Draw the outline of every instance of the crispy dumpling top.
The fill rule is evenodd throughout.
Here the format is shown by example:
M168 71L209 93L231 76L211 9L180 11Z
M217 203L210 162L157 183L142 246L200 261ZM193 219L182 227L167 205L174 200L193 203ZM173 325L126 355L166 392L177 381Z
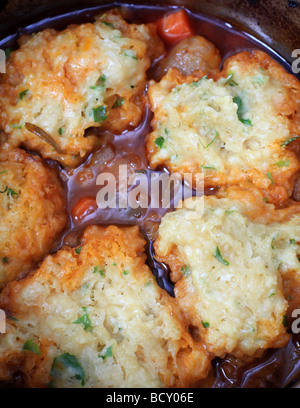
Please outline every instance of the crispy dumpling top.
M30 36L21 38L19 49L11 53L7 65L7 73L2 76L0 82L0 127L8 136L8 143L18 147L21 143L29 149L39 151L44 158L54 159L66 166L76 166L97 144L97 137L92 134L85 136L85 130L90 127L99 127L115 132L121 132L126 129L137 125L141 119L144 110L142 99L146 83L146 70L150 67L151 59L163 52L163 44L156 35L154 24L128 24L118 11L111 11L99 16L94 23L72 25L61 31L47 29Z

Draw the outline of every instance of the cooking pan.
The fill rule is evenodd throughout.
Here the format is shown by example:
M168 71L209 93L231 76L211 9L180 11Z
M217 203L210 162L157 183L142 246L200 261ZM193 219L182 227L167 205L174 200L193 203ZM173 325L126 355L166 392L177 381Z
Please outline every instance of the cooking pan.
M243 31L263 44L265 48L275 51L277 57L289 70L294 72L299 78L299 73L295 68L295 61L300 55L300 1L276 0L269 2L258 0L217 0L213 1L199 0L180 0L176 1L162 0L158 1L148 0L132 1L129 4L139 5L164 6L168 5L183 6L192 11L209 15L234 27ZM113 3L108 1L92 0L9 0L0 2L0 49L10 45L23 31L24 26L30 33L30 26L43 19L43 26L53 26L60 29L59 24L65 24L66 20L64 17L63 23L56 22L56 16L82 9L96 8L102 5ZM80 22L83 14L78 15L78 21L76 21L76 13L73 13L70 22ZM292 386L298 386L296 382ZM117 4L123 3L120 0Z
M247 32L278 52L290 65L293 62L292 51L300 48L299 40L300 36L300 1L276 0L269 2L258 0L217 0L211 1L207 0L160 0L159 2L154 0L142 1L136 1L129 2L133 4L166 5L168 4L184 6L192 10L212 15L233 25ZM94 7L112 2L97 0L9 0L0 1L0 33L2 38L14 33L22 27L26 26L36 21L78 9Z

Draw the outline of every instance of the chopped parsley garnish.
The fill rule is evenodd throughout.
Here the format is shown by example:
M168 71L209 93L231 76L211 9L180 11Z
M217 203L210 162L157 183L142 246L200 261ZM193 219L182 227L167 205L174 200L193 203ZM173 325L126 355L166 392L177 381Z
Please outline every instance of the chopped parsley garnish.
M103 24L112 28L114 28L114 27L113 23L108 22L104 21L101 21Z
M124 102L125 99L123 97L119 97L121 98L118 98L112 107L112 109L115 109L122 106Z
M284 327L287 327L288 325L287 317L285 314L283 317L282 323Z
M199 81L193 81L193 82L189 84L189 86L194 87L198 87L201 83L202 80L206 80L208 79L208 75L203 76Z
M237 113L238 119L244 124L249 126L253 126L253 125L250 119L245 119L243 118L244 110L242 99L238 96L233 98L233 102L238 105Z
M16 318L13 316L9 315L7 316L10 320L14 321L18 321L20 320Z
M238 83L234 81L233 76L234 78L234 74L232 72L230 73L229 74L225 82L223 83L226 84L227 84L233 87L233 86L237 86L238 84Z
M19 97L21 100L28 94L29 90L27 89L23 91L19 94Z
M271 182L271 184L274 184L274 181L271 174L270 173L269 171L267 174L268 179L269 178Z
M83 310L85 314L83 315L75 321L72 323L77 324L83 324L85 332L86 331L92 328L92 324L87 312L87 308L86 307L82 307Z
M9 189L7 185L3 191L0 191L0 193L7 193L8 198L9 197L18 196L19 194L10 188Z
M60 127L58 133L60 134L58 135L62 135L66 132L65 131L63 127Z
M105 87L104 83L105 84L107 77L105 75L101 75L103 76L100 76L96 82L97 83L93 86L88 87L91 89L99 89L99 90L104 88Z
M14 51L14 49L12 48L7 48L4 50L6 59L8 59L12 51Z
M290 138L285 141L281 144L281 147L284 147L288 145L294 141L298 139L298 136L297 136Z
M0 172L0 175L7 173L7 170L4 170Z
M201 321L204 328L208 328L209 326L209 322L207 322Z
M203 169L206 169L217 170L217 168L212 166L201 165L202 170Z
M129 275L129 272L125 270L124 269L122 274L125 275Z
M217 245L216 250L213 256L218 260L218 261L226 266L230 265L229 264L229 262L222 257L219 247Z
M81 250L82 250L82 246L77 248L76 247L75 252L76 254L80 254Z
M66 370L70 371L71 379L75 379L81 381L81 386L84 387L85 383L85 374L81 366L76 357L68 353L64 353L54 358L50 373L50 376L57 379L61 377L63 372Z
M159 148L160 146L160 150L162 148L165 141L165 140L162 136L157 138L156 138L155 143Z
M295 245L296 244L296 240L294 239L290 239L290 243L291 245Z
M113 357L113 353L112 350L113 346L108 347L105 351L105 353L101 355L99 353L98 357L103 359L104 360L109 357Z
M28 350L38 355L41 355L41 351L40 346L36 343L35 343L34 339L28 339L25 343L23 347L23 350Z
M273 236L271 243L271 248L274 249L276 248L274 246L273 243L274 242L276 238L274 237Z
M104 85L95 85L93 86L88 86L90 87L88 88L93 90L98 89L99 90L104 88Z
M215 135L211 141L212 142L210 142L205 146L203 145L201 141L200 142L205 150L206 149L215 141L215 140L219 135L220 134L216 131L215 130Z
M129 49L130 50L126 50L124 53L124 55L131 58L135 60L138 60L137 54L135 50Z
M189 266L185 265L184 267L181 267L181 271L182 275L186 277L187 276L191 273L191 270Z
M107 78L106 75L102 74L104 75L101 75L98 79L96 83L96 85L103 85L105 83Z
M285 167L290 165L290 160L281 160L277 162L276 165L281 168L281 167Z
M99 273L103 278L105 275L105 274L104 270L99 267L100 266L95 266L93 272L94 273Z
M105 106L100 106L98 107L93 109L93 112L94 122L99 122L101 123L107 119L109 117L106 114L106 110Z
M7 257L3 257L2 260L2 262L6 264L10 262L9 261Z

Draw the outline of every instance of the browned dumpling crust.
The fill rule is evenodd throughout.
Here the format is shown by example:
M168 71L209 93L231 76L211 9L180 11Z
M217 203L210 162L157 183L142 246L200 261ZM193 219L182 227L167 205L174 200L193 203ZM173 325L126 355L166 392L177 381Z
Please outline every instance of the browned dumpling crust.
M174 299L158 286L152 273L146 265L145 244L137 226L120 228L113 226L106 227L88 226L79 245L75 248L65 247L54 255L48 256L38 270L31 276L8 285L0 295L0 306L11 319L7 319L7 333L0 336L0 380L9 381L17 371L21 376L26 387L43 387L49 384L56 387L182 387L191 386L206 376L210 367L210 356L201 344L194 341Z
M258 356L267 348L277 348L285 346L289 339L286 326L289 294L291 294L291 281L299 292L300 283L299 277L300 269L300 207L298 203L277 211L273 205L265 203L260 192L249 191L236 187L231 187L217 196L204 196L204 214L198 216L187 206L164 216L160 225L158 235L154 245L156 258L170 266L172 279L175 284L175 295L185 316L198 330L209 351L220 357L230 354L243 358Z
M51 251L56 240L67 224L66 203L64 188L55 170L44 163L38 156L33 156L20 149L0 150L0 237L0 289L9 281L22 277L38 262Z
M294 175L299 169L299 162L294 152L288 148L299 139L300 85L296 77L288 73L265 53L260 51L245 51L226 59L222 72L212 79L209 75L193 75L185 77L175 69L170 69L159 83L152 81L149 87L149 95L154 117L152 124L153 130L148 136L147 141L148 158L153 169L164 164L171 172L193 173L195 180L203 174L206 186L215 186L251 183L262 189L280 187L286 191L286 198L292 194Z
M7 73L0 77L0 127L5 132L1 138L14 146L24 145L28 149L38 151L43 157L56 160L65 166L76 166L97 144L97 138L93 133L85 137L85 130L90 127L96 127L118 133L138 125L144 112L143 95L146 83L146 72L152 60L164 52L164 46L156 34L155 24L128 24L116 9L97 17L95 22L78 25L72 25L61 31L48 29L20 39L20 48L10 54L6 69Z

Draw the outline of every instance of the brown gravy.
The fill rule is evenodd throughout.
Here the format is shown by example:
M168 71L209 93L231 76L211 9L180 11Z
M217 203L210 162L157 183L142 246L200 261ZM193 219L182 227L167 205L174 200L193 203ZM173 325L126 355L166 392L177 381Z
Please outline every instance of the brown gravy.
M132 171L143 171L149 178L152 171L149 169L145 153L145 136L149 132L152 114L147 110L143 120L137 128L131 131L127 131L120 135L97 131L102 142L102 147L87 158L86 162L73 171L61 170L57 164L51 163L59 172L65 187L68 200L68 207L69 215L76 202L82 197L89 196L96 197L99 188L96 184L96 176L102 172L110 172L115 174L119 164L128 164ZM295 379L300 378L300 335L293 335L288 345L284 348L276 350L268 350L263 356L247 364L229 356L224 359L214 359L211 375L199 387L223 388L230 387L285 387L291 385ZM167 210L139 209L135 210L128 209L99 209L85 218L81 221L75 222L70 214L68 227L57 246L58 250L63 244L76 245L85 227L90 224L121 224L138 225L148 241L147 251L149 266L157 278L159 284L173 296L173 286L169 278L169 272L167 266L156 261L153 252L153 239L161 218ZM257 48L264 50L289 70L289 65L274 52L254 38L228 24L211 17L189 12L191 23L196 33L201 35L212 41L221 52L223 58L241 50ZM82 23L93 20L93 16L116 5L111 6L99 7L93 9L77 11L33 24L4 40L0 44L1 48L14 46L17 38L22 34L41 30L47 27L61 29L71 23ZM128 17L130 21L147 22L154 21L166 11L174 7L128 6ZM213 194L214 190L209 188L204 194Z

